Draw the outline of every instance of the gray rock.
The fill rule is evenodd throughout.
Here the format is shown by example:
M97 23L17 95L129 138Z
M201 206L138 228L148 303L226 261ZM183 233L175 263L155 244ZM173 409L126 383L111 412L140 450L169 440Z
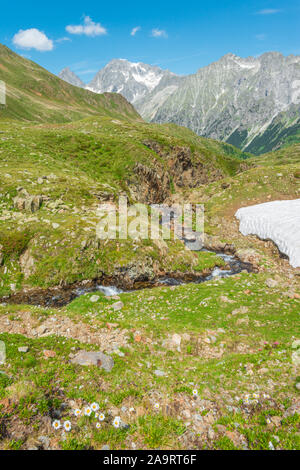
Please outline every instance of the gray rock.
M33 213L39 210L42 204L43 200L41 196L34 196L20 197L18 196L13 199L14 206L17 210L22 211L32 212Z
M170 338L170 335L162 344L163 347L172 350L176 350L179 352L180 352L181 340L181 336L178 334L173 334Z
M91 296L90 300L92 303L96 303L99 299L100 297L98 295L95 295Z
M30 249L27 249L20 257L20 265L25 278L26 279L32 274L33 274L35 267L35 260L32 255Z
M108 445L103 445L101 448L101 450L110 450L110 446Z
M300 414L300 404L299 402L294 404L285 411L283 417L286 418L292 416L296 414Z
M22 353L27 353L29 351L29 347L25 346L21 347L20 348L19 346L18 351Z
M114 363L113 359L109 356L101 352L89 351L81 350L71 359L71 363L76 364L83 366L91 366L93 365L102 368L108 372L112 370Z
M36 331L38 335L42 335L43 334L47 331L47 327L43 325L40 325L40 326L36 328Z
M43 435L38 437L39 443L40 441L43 446L43 448L48 449L50 445L50 441L49 437L45 436L43 436Z
M112 308L116 311L121 310L124 306L124 305L122 301L118 301L120 302L117 302L111 305Z
M167 374L163 371L159 370L155 370L154 373L155 375L161 377L166 375Z
M278 281L277 281L273 279L270 278L266 280L266 285L270 288L274 288L278 286Z

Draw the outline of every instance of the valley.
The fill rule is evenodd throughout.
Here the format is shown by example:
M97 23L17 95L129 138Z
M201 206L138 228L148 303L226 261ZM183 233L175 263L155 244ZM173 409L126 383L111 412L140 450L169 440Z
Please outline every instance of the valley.
M138 449L263 450L300 448L299 344L300 268L293 268L272 241L241 235L235 214L239 208L279 200L300 199L300 144L294 132L278 150L254 156L242 139L234 145L197 134L185 127L187 121L157 123L144 121L137 110L115 90L100 95L66 83L35 64L0 45L0 78L7 84L7 107L0 107L0 340L5 346L6 357L0 364L0 449L56 449L71 450L94 449ZM204 251L190 251L181 240L130 239L100 240L96 235L98 204L117 207L119 195L126 197L129 204L204 204L205 215ZM234 275L222 276L228 268L229 255L235 256L239 267ZM52 426L57 419L62 424L70 420L71 430ZM159 284L158 280L170 278L184 282ZM270 137L272 150L280 141Z

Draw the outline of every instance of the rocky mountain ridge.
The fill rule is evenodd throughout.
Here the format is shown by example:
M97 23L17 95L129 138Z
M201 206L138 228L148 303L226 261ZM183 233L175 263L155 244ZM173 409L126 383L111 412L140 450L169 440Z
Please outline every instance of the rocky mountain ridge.
M257 57L242 58L232 54L227 54L218 61L200 69L194 74L186 76L179 76L155 67L140 63L134 63L121 59L115 59L102 69L86 87L99 94L105 91L120 93L132 103L145 120L160 123L173 123L190 128L199 135L228 142L246 151L257 154L275 150L285 144L287 140L298 141L300 133L300 57L291 55L287 57L277 52L269 52Z

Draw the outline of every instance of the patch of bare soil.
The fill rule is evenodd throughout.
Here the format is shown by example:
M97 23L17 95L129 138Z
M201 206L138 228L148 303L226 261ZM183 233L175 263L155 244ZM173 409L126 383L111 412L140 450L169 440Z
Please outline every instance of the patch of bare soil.
M0 317L0 332L5 332L13 334L21 334L27 337L32 338L44 337L54 335L75 339L83 343L95 344L103 351L109 352L119 347L127 346L127 330L122 330L117 327L117 324L108 324L106 328L100 328L99 325L91 326L85 323L79 321L77 323L66 317L54 315L41 322L30 314L30 312L22 311L12 320L4 315Z

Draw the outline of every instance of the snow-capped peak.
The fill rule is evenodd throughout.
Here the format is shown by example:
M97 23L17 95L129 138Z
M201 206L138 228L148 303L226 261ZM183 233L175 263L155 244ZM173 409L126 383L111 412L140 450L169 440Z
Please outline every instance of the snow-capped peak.
M88 84L87 88L97 93L110 92L115 92L120 93L132 103L136 102L145 96L158 86L162 78L171 73L163 70L156 66L152 66L141 62L131 62L125 59L113 59L101 70L97 74L92 81Z

